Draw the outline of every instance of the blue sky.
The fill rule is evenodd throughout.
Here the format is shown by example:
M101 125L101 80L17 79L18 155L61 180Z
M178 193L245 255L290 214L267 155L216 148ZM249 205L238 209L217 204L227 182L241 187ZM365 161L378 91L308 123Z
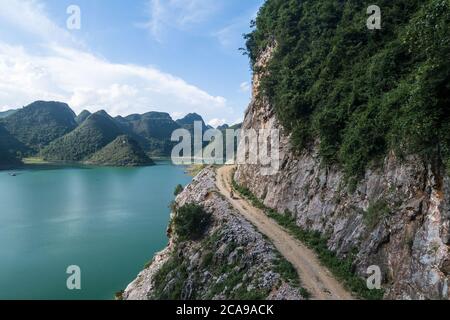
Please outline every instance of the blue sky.
M158 111L169 112L175 119L193 111L202 114L207 122L217 125L224 122L234 123L240 120L250 100L251 74L248 59L239 52L237 48L245 46L242 34L248 32L250 20L254 18L264 0L140 0L136 1L114 0L0 0L0 96L0 110L23 106L35 100L59 100L69 103L77 113L86 108L92 111L104 109L114 115ZM81 10L81 30L67 30L66 22L70 15L66 11L69 5L77 5Z

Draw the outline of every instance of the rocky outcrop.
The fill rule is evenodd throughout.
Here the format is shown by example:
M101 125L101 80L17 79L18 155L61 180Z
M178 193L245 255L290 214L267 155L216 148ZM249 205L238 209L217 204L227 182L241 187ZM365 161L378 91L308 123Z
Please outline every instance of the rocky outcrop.
M209 227L201 239L194 241L180 241L176 232L173 228L169 228L170 244L165 250L155 256L151 263L124 292L123 298L130 300L163 299L256 299L302 299L299 285L285 273L287 262L280 257L273 245L266 240L251 224L242 218L218 192L215 183L215 171L211 168L206 168L193 181L176 199L176 206L181 207L187 204L194 203L203 207L212 217Z
M268 176L262 173L263 167L259 165L239 165L235 178L237 182L246 187L262 200L265 205L280 212L294 215L298 226L305 229L318 231L329 237L328 247L342 257L356 252L355 270L363 277L370 265L378 265L383 273L387 299L449 299L450 261L449 249L450 241L449 227L450 217L450 180L439 160L432 163L426 162L413 155L401 160L392 152L385 158L382 164L367 170L354 192L346 186L342 171L337 167L328 167L323 165L319 156L317 145L299 155L292 153L288 135L282 133L280 147L280 168L275 174ZM258 92L260 76L255 74L253 100L246 113L243 129L282 129L269 102ZM271 48L261 56L259 63L264 64L270 56Z

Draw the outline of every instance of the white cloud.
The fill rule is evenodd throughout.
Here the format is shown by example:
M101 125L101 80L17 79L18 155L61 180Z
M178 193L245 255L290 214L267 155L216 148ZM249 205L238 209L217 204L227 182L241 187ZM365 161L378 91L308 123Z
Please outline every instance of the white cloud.
M5 24L13 28L17 31L24 32L34 36L41 40L49 42L82 45L81 41L76 40L68 30L60 27L54 23L52 19L49 18L45 10L45 6L43 3L36 0L0 0L0 21Z
M240 87L240 91L242 92L246 92L250 91L251 87L251 86L248 82L245 82L241 83Z
M226 120L225 119L221 119L215 118L211 120L208 123L208 125L213 126L211 127L216 128L222 125L226 124Z
M157 110L172 113L180 112L187 109L195 111L209 117L219 114L227 109L227 102L225 98L218 96L213 96L175 76L163 72L155 68L134 65L114 64L88 53L73 49L54 45L49 47L51 53L46 56L39 56L31 54L23 48L0 44L0 76L1 108L5 109L9 107L23 105L38 99L53 99L68 102L77 112L87 107L94 109L105 109L114 115L146 112L152 110Z
M137 26L147 28L156 40L161 41L166 30L173 28L181 30L185 30L204 21L219 10L219 1L203 0L149 0L147 6L148 6L149 22L136 24Z
M243 118L241 117L237 119L233 122L232 121L232 125L242 124L243 122Z
M56 100L66 102L77 112L86 108L92 111L104 109L113 115L162 111L172 114L186 114L186 110L199 113L207 119L216 118L224 114L233 114L232 108L228 107L226 98L212 95L178 77L164 72L154 67L112 63L89 52L74 39L69 32L55 24L46 14L45 7L37 0L0 0L0 25L5 24L13 31L24 32L42 45L39 53L31 48L7 43L0 41L0 110L19 107L37 100ZM184 0L171 0L164 3L163 8L168 5L182 8L177 17L180 25L193 23L206 15L211 1L187 0L187 4L183 7ZM163 9L154 11L159 15L165 15ZM155 0L156 6L164 2ZM198 11L199 6L204 9Z

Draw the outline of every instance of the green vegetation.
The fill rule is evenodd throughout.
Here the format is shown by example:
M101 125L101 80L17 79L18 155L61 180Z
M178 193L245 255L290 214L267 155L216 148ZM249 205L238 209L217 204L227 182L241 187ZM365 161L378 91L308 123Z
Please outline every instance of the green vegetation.
M155 298L159 300L180 300L182 297L182 290L185 283L188 277L188 273L186 263L183 259L174 254L173 254L166 263L163 264L163 265L154 276L153 282L155 286L154 291L154 297L148 297L151 298ZM175 279L169 283L168 279Z
M74 113L67 104L56 102L49 102L37 101L13 113L4 119L0 119L0 124L2 124L8 132L23 144L32 149L27 152L27 156L37 152L54 140L68 133L76 127L75 117Z
M45 160L60 161L82 161L86 160L95 153L100 150L118 137L123 134L112 118L103 110L92 115L73 131L66 135L54 141L41 152L41 154Z
M6 111L0 112L0 119L5 118L13 114L17 111L19 110L8 110Z
M275 261L275 272L279 273L283 278L286 282L290 283L296 286L300 286L300 283L299 276L294 266L290 262L283 258L284 257L279 256Z
M205 211L202 207L194 204L188 204L181 207L176 208L174 217L172 222L179 240L182 241L195 241L201 239L201 238L208 227L210 223L211 219L211 215Z
M139 142L144 151L148 153L152 156L170 156L172 149L175 144L171 141L171 136L174 130L181 128L167 113L155 112L150 112L142 115L132 115L125 117L117 117L114 119L121 129L124 132Z
M27 153L29 149L23 144L14 137L0 124L0 168L7 168L16 166L21 164L21 160L22 154Z
M50 162L44 160L44 159L37 157L29 157L22 159L23 163L27 165L35 165L50 164Z
M116 292L115 295L115 300L121 301L122 299L123 301L123 297L124 291L122 290L123 291Z
M354 184L364 172L366 167L386 155L389 150L395 150L399 156L414 153L426 157L441 158L450 167L450 43L450 0L381 0L376 3L382 10L382 30L368 30L366 26L368 2L359 0L341 1L332 0L314 1L288 0L267 0L261 9L254 24L255 30L247 36L247 53L256 72L263 71L254 65L262 51L276 42L276 48L262 81L263 92L274 106L278 118L286 129L292 134L292 142L296 150L301 151L319 137L321 157L326 164L339 163L345 172L347 180Z
M263 210L267 215L274 220L281 226L285 228L288 232L301 241L311 249L315 251L320 261L339 279L344 283L346 287L359 297L366 299L382 299L384 294L384 290L369 290L364 280L354 273L353 266L353 262L354 258L353 254L348 254L347 258L339 258L335 253L328 249L328 239L324 237L318 232L304 230L297 225L294 218L289 213L281 214L272 209L268 208L255 196L246 188L237 184L233 178L233 188L252 203L252 205Z
M172 150L176 143L171 141L171 136L174 130L184 128L189 130L193 128L193 121L202 121L204 130L206 127L203 120L199 115L191 114L176 122L167 113L151 112L141 115L120 116L113 118L104 111L100 111L93 114L86 110L82 111L77 117L66 103L37 101L22 109L0 112L0 138L7 146L0 146L0 162L5 164L16 163L21 157L41 157L46 160L54 161L80 162L89 160L92 156L120 136L127 135L131 142L127 148L119 148L118 144L110 146L108 150L96 155L93 161L100 164L115 165L146 165L149 161L148 155L165 157L170 156ZM136 142L147 155L143 157L141 151L136 148ZM114 156L108 151L121 152L121 155ZM130 150L133 154L125 155L124 150ZM12 149L10 146L12 139L16 142ZM8 138L1 137L7 134Z
M178 196L181 192L183 192L184 189L182 185L180 184L178 185L177 185L174 192L174 196Z
M391 211L386 201L382 200L378 200L369 204L369 207L365 213L364 211L364 220L367 226L372 229L376 227L377 225L391 214Z
M204 133L207 129L207 127L202 117L199 115L195 113L190 113L183 118L176 121L177 124L181 127L191 132L192 134L194 131L194 126L195 122L201 122L202 124L202 129Z
M303 298L307 300L309 300L311 297L311 293L306 289L302 287L301 289L300 287L300 293Z
M85 110L83 110L75 119L75 120L78 125L82 124L85 120L91 116L91 113L89 111Z
M153 161L147 156L136 141L127 136L118 136L115 140L93 155L87 160L87 163L96 165L111 166L119 166L132 167L153 165Z

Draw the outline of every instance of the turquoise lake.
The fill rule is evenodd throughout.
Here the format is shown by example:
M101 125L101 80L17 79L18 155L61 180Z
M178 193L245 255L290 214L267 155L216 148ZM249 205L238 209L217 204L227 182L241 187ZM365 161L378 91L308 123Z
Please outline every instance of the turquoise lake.
M174 166L169 162L159 161L156 166L141 168L86 168L54 167L25 169L17 172L17 177L10 176L8 172L0 171L0 299L113 299L115 293L123 289L133 280L155 253L164 248L167 243L166 231L170 214L169 204L174 198L173 193L177 184L187 185L192 179L185 172L185 168ZM74 264L81 268L81 290L68 290L66 284L67 278L66 269Z

